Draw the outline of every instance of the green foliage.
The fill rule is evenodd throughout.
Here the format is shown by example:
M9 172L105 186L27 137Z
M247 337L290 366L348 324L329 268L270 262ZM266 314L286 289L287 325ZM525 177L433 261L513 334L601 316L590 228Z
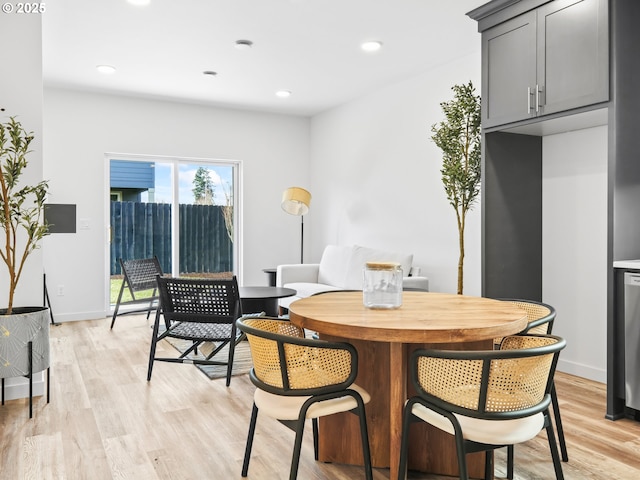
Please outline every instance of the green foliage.
M110 279L110 304L116 304L120 290L122 284L124 280L122 276L112 276ZM140 299L147 298L151 298L155 293L153 289L141 291L136 292L136 298ZM125 302L133 300L129 289L125 288L122 295L121 302Z
M222 212L228 237L232 243L234 241L233 234L233 200L231 186L227 184L227 188L223 187L225 198L225 205L222 206Z
M0 124L0 226L4 232L4 245L0 252L0 256L7 267L9 275L9 298L7 314L11 314L14 295L27 257L39 246L39 242L48 232L48 226L41 222L48 186L46 180L33 185L20 185L20 178L28 165L27 156L30 152L29 147L34 138L33 132L27 132L13 116L8 121ZM26 240L18 235L21 228L26 234Z
M443 160L441 172L443 183L447 197L451 205L458 211L465 212L471 209L480 191L481 172L480 97L475 95L475 90L471 82L466 85L456 85L452 87L454 94L454 100L440 104L447 120L432 126L433 140L443 153Z
M192 190L196 204L207 205L212 205L214 196L214 187L213 182L211 179L209 170L204 167L199 167L196 172L193 182L194 187Z
M481 170L481 104L480 97L475 94L475 89L471 81L467 85L453 85L454 98L449 102L442 102L440 105L445 115L445 120L432 126L432 140L443 151L443 159L441 172L443 185L449 202L455 209L459 233L460 253L458 268L458 293L461 294L463 286L464 232L466 214L473 206L480 192Z

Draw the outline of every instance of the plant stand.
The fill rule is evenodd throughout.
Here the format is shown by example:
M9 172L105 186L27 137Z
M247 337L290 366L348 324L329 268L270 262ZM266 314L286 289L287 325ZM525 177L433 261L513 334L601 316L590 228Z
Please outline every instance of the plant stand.
M23 308L15 308L12 315L0 315L0 372L2 396L2 405L4 405L5 398L5 378L27 377L29 381L29 418L32 418L33 380L33 373L46 370L47 396L47 404L50 400L50 359L49 336L49 309L42 307L27 307Z

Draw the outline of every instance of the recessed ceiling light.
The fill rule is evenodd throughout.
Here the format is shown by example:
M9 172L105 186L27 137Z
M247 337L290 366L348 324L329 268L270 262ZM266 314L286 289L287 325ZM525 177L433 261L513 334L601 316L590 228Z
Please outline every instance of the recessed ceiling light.
M277 96L280 98L287 98L291 95L291 91L287 90L279 90L276 92L276 96Z
M361 49L366 52L375 52L380 50L382 46L382 42L378 41L366 41L361 44Z
M249 40L240 39L242 40L237 40L235 43L235 47L239 50L247 50L251 48L253 44L253 42Z
M150 0L127 0L128 2L129 3L136 6L146 6L150 4Z
M202 74L210 76L216 76L217 74L217 72L209 70L206 70L202 72L204 73Z
M116 68L114 66L108 65L102 64L104 65L97 65L96 68L100 73L105 74L113 74L116 72Z

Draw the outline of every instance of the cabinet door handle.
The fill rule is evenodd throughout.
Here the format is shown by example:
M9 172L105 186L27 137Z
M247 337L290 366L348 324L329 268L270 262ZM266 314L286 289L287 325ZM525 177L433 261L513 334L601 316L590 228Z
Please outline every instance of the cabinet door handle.
M531 95L532 97L531 87L527 87L527 114L530 115L531 113Z
M540 89L538 84L536 84L535 100L536 110L536 114L539 113L540 105Z

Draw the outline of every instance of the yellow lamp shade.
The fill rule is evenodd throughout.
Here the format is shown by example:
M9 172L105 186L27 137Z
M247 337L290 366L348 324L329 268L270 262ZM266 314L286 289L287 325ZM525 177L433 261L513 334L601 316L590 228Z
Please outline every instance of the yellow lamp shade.
M305 189L298 187L290 187L285 190L283 194L281 206L284 211L290 214L298 216L305 215L308 213L311 199L311 194Z

